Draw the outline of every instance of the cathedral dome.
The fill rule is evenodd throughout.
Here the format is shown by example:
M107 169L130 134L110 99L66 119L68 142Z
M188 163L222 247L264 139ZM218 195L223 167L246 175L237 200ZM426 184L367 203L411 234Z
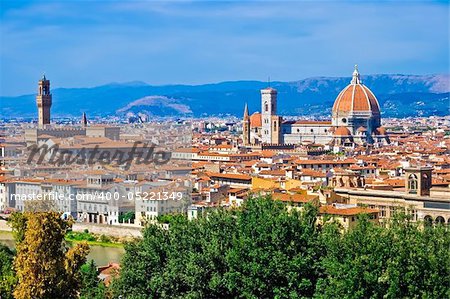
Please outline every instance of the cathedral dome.
M350 136L352 135L349 129L345 127L338 127L335 131L333 135L336 136Z
M362 84L358 70L356 65L353 73L353 77L350 84L341 91L337 97L334 103L332 111L333 115L346 114L352 114L369 113L372 115L380 115L380 108L377 100L375 96L369 88Z
M258 112L254 112L250 117L250 127L262 127L262 118L261 113Z

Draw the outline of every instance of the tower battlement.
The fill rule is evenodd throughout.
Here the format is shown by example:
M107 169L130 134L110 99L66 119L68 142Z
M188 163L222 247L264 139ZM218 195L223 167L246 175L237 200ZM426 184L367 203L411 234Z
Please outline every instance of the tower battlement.
M38 82L38 92L36 97L36 101L38 109L38 124L40 128L44 128L46 125L50 124L50 111L52 104L52 95L50 91L50 80L45 79L47 78L43 74L43 78Z

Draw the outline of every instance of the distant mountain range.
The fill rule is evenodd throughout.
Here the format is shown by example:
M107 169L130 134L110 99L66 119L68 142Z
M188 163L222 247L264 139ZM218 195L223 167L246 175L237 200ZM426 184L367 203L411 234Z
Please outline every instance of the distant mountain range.
M53 96L52 116L80 116L85 111L89 117L143 112L154 116L213 115L231 115L242 116L245 102L248 102L250 113L260 110L260 89L267 87L268 82L252 81L233 81L213 84L193 85L175 85L153 86L142 82L116 83L90 88L58 88L52 90ZM449 74L441 75L382 75L363 76L362 80L376 95L380 103L383 115L401 117L412 116L449 115L450 103L449 99L450 85L450 78ZM280 115L300 115L325 116L330 115L333 102L338 94L350 81L351 77L315 77L293 82L271 82L271 86L278 90L278 107ZM34 94L13 97L0 97L0 118L19 117L37 117L37 111Z

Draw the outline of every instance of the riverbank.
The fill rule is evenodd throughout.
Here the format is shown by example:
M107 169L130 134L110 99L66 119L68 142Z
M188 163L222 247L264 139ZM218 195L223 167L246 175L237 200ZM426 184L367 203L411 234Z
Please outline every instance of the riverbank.
M101 224L95 224L75 222L72 227L72 231L77 232L83 232L87 230L91 233L98 235L103 235L111 237L130 239L137 238L142 238L142 228L134 226L117 226Z
M71 231L66 234L65 239L67 242L76 243L85 242L89 245L108 247L123 247L123 243L132 239L128 238L111 237L104 235L98 235L91 233L86 229L82 232L77 232Z
M90 242L90 249L87 258L88 261L93 259L97 265L101 266L103 265L107 265L112 262L116 263L120 263L122 257L125 252L124 246L109 246L105 244L102 246L95 244L97 242ZM0 231L0 243L5 245L12 249L15 245L14 239L11 231ZM77 243L73 242L67 241L70 246Z
M97 224L83 223L77 222L72 225L72 231L77 232L83 232L87 229L90 232L97 235L103 235L111 237L130 239L137 238L142 238L142 228L134 226L117 226ZM8 225L6 220L0 220L0 231L4 231L11 232L12 230L10 226Z
M65 239L66 241L70 243L75 244L82 242L86 242L88 245L93 246L109 247L118 248L123 248L124 244L122 243L109 243L97 241L78 240L74 240L66 238Z

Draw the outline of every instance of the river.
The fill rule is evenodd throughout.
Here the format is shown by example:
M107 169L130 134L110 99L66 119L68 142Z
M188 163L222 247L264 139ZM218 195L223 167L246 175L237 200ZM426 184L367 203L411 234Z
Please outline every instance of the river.
M98 266L102 266L106 265L110 262L120 262L121 258L125 251L123 248L98 246L94 245L90 245L90 252L87 258L89 260L93 259ZM15 247L14 246L14 242L13 237L11 232L4 231L0 231L0 243L4 244L11 248Z

